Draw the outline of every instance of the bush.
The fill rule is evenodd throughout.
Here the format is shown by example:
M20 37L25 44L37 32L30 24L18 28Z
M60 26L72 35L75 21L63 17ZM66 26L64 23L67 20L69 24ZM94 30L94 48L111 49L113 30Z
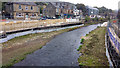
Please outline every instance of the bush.
M83 45L84 40L82 37L81 42Z
M85 22L87 22L91 20L89 16L86 16L85 18Z
M77 50L78 52L82 47L82 46L81 44Z

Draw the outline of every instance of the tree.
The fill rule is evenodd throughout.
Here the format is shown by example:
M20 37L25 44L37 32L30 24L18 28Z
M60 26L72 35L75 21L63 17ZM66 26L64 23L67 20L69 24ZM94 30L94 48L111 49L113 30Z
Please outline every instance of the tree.
M0 0L0 12L2 9L2 2Z
M94 7L99 9L99 13L112 13L114 11L111 9L109 9L103 6L104 7Z
M87 22L91 20L89 16L86 16L85 18L85 22Z
M76 6L78 10L82 10L84 17L86 14L87 10L85 5L83 4L76 4Z
M40 11L41 15L43 12L43 8L44 7L40 6Z
M2 2L2 10L5 10L5 4L8 2Z
M108 9L108 12L112 13L114 11L112 9Z

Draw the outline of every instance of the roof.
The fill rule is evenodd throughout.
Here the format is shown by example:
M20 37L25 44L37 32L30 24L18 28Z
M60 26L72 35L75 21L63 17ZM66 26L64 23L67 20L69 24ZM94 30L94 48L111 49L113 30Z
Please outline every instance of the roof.
M67 8L71 9L71 8L74 4L68 2L51 2L51 5L52 3L54 7L59 8L63 8L63 5L65 9L66 6L67 5L69 5L66 9L69 9ZM58 5L55 4L58 3ZM62 4L66 3L65 4L65 5ZM62 5L59 4L61 3Z
M51 6L57 8L51 2L48 3L47 7L51 7ZM52 5L50 6L50 5Z
M28 5L32 5L36 6L37 5L33 2L7 2L10 3L19 4Z

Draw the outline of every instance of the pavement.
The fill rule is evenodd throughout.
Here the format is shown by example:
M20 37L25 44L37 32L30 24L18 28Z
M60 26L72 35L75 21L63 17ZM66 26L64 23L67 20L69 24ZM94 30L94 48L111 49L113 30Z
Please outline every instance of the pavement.
M79 65L78 61L77 61L80 55L81 54L78 54L77 48L81 45L80 42L80 38L81 36L85 36L87 34L91 31L95 29L95 27L96 29L98 25L89 25L91 26L84 27L68 32L63 33L57 36L49 42L44 46L42 47L44 48L40 49L29 55L27 55L26 59L20 62L15 64L14 66L79 66Z

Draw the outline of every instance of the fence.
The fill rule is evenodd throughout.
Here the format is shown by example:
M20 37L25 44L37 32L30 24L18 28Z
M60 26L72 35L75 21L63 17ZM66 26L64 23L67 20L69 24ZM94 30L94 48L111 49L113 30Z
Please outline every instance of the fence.
M116 68L120 67L120 40L117 34L118 33L117 31L119 30L117 29L113 26L115 23L109 23L107 29L107 41L108 45L107 43L108 47L108 51L113 64L114 68ZM116 32L117 32L117 33L116 33Z
M120 40L117 34L115 33L117 33L115 29L114 31L114 27L112 25L114 24L109 23L109 26L107 30L108 30L108 35L113 46L116 50L117 53L120 54Z

